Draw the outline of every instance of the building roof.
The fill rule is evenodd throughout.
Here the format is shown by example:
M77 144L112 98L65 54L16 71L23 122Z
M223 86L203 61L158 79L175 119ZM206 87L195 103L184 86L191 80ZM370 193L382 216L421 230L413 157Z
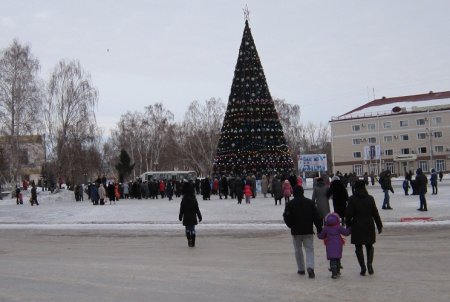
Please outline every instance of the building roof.
M430 91L429 93L416 95L394 97L390 98L383 97L369 102L352 110L333 119L334 120L358 118L371 116L384 115L417 111L429 110L429 109L433 110L450 109L450 91L438 92L434 92Z

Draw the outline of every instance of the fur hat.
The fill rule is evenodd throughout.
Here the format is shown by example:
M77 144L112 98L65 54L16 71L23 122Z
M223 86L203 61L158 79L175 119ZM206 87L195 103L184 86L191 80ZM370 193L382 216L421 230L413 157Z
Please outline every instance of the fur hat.
M365 189L365 182L362 180L357 180L354 185L354 189L361 189L359 188Z
M304 190L302 186L295 186L293 190L293 196L296 197L300 197L304 195Z
M340 180L340 178L336 175L332 177L331 180L332 181L336 180Z

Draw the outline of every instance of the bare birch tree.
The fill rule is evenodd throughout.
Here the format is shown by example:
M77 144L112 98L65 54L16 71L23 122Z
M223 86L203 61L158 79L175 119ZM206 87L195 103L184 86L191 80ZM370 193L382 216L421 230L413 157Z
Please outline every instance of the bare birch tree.
M85 72L78 61L67 62L62 59L55 68L51 76L48 86L48 96L45 108L45 121L52 158L57 164L57 173L61 176L65 176L71 178L75 172L77 159L77 154L73 151L86 149L96 142L96 135L98 135L97 127L94 110L97 103L97 90L94 88L89 74Z
M177 139L180 146L180 153L193 168L202 175L210 175L212 171L212 166L218 143L220 136L220 130L222 126L226 108L226 104L220 99L211 98L202 104L197 101L193 101L188 108L183 122L177 132Z
M328 158L331 158L331 152L329 143L330 139L329 127L321 123L317 124L310 122L305 125L301 123L301 113L300 106L287 103L285 100L275 99L274 101L285 135L287 143L290 148L294 164L297 165L298 161L298 155L302 153L325 153L329 155Z
M148 163L150 170L158 169L158 167L162 167L161 162L160 164L161 153L168 143L169 139L170 128L173 123L174 117L173 113L163 107L163 103L156 103L156 104L145 107L146 127L147 125L148 136L143 138L143 140L146 145L146 150L150 152L147 156L147 163Z
M146 171L159 170L164 167L173 167L173 165L161 161L161 154L170 140L171 131L173 124L174 115L169 110L165 109L162 103L158 103L145 107L145 112L128 112L122 116L116 128L112 133L112 139L109 143L113 145L115 151L118 157L121 148L127 151L135 165L132 173L134 178L139 176ZM166 156L168 159L173 157Z
M20 149L17 138L21 135L38 133L38 127L41 116L42 93L41 84L37 75L40 68L39 61L31 55L30 46L23 46L15 39L10 46L1 52L0 61L0 130L1 134L7 136L9 141L6 147L10 149L3 153L9 155L7 161L9 164L9 178L13 179L17 178L20 167L20 161L19 159Z

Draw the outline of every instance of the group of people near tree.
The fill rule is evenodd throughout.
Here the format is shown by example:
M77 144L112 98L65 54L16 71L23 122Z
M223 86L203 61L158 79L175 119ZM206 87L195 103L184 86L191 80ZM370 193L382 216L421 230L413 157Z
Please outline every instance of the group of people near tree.
M168 198L168 200L172 200L174 196L179 197L182 195L184 183L183 181L175 180L157 180L155 179L146 181L139 178L131 182L118 182L114 180L109 180L109 182L105 176L101 177L98 177L96 181L85 186L80 184L73 188L76 201L83 201L83 194L88 194L88 199L92 201L94 205L103 205L108 199L112 205L113 204L120 199L150 199L158 199L158 196L162 198ZM200 180L194 182L194 188L198 187L198 189L194 190L198 194L200 191Z
M207 177L202 180L200 186L203 200L210 200L211 195L219 195L220 199L229 197L233 199L236 198L238 204L241 204L244 198L247 204L249 204L252 198L255 198L257 194L257 179L255 175L241 176L227 176L223 176L211 178ZM302 177L291 174L290 176L270 175L262 175L259 181L261 193L265 199L269 194L275 199L275 205L280 204L283 198L285 203L289 201L292 195L294 186L302 185L303 181Z

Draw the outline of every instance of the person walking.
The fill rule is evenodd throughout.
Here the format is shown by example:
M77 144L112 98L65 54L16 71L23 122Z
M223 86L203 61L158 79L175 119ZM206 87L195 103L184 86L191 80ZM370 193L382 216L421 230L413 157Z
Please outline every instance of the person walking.
M235 194L239 205L240 204L242 203L243 195L244 195L243 190L243 181L241 177L236 177L235 184L234 182L235 188Z
M422 168L418 168L416 171L416 175L415 179L418 192L419 195L420 205L419 209L416 210L421 211L428 211L427 206L427 202L425 196L427 192L427 185L428 181L427 177L423 174Z
M320 176L317 180L315 187L313 188L312 199L315 204L322 219L324 219L330 212L329 197L327 194L329 189L326 185L324 181Z
M365 172L363 176L363 179L366 185L369 185L369 177L367 172Z
M23 204L23 199L21 199L21 191L19 186L17 184L16 186L15 194L16 198L16 204L19 205L19 204Z
M211 193L211 189L210 182L208 177L207 177L201 181L201 191L203 199L204 200L210 200Z
M314 265L314 261L313 226L314 224L319 234L322 230L322 220L314 203L311 199L304 197L304 192L303 187L296 186L293 191L294 198L286 204L283 216L284 221L290 229L293 241L298 274L305 275L305 267L308 274L309 278L315 278ZM306 256L306 268L305 265L305 259L303 249L304 249Z
M253 194L251 180L247 180L246 184L244 186L243 192L245 196L246 204L250 204Z
M32 207L35 203L38 207L39 204L37 198L37 189L35 184L33 181L32 185L31 194L30 203L31 201L31 205Z
M224 175L223 175L220 180L219 185L219 198L222 199L222 194L226 200L228 195L229 189L229 187L227 177Z
M335 279L340 275L342 252L343 254L343 246L345 242L341 235L348 236L351 232L351 228L345 228L340 225L341 217L336 213L329 213L325 218L325 225L321 232L317 235L319 239L323 239L326 247L326 252L327 258L330 262L330 270L332 274L331 278Z
M405 174L405 178L402 184L402 188L403 188L405 196L408 196L409 195L409 191L410 185L409 186L410 180L408 180L409 174L407 171Z
M285 203L288 203L292 194L292 186L289 180L286 179L283 183L282 188L283 194L285 201Z
M348 198L348 193L347 189L344 185L343 183L338 176L333 176L332 181L330 185L330 188L328 189L327 196L332 198L334 212L338 214L341 218L344 218L346 210ZM345 225L345 219L343 219L342 220L342 224Z
M432 193L433 195L437 195L438 191L437 184L438 175L435 169L434 168L431 170L430 183L432 187Z
M185 227L185 231L188 242L188 247L195 247L196 236L196 232L195 227L198 223L202 221L202 217L196 197L194 188L191 183L186 183L184 190L183 188L184 194L180 204L179 221L181 221ZM196 220L198 216L198 221Z
M165 194L168 198L169 202L170 201L173 199L173 195L174 191L172 181L168 180L170 181L167 181L167 184L165 188Z
M265 199L266 197L266 196L268 192L268 186L269 184L268 179L266 175L263 175L261 179L261 191Z
M278 176L274 176L272 182L272 190L275 202L275 205L277 205L277 201L281 206L281 200L283 195L282 190L282 185L280 180Z
M384 199L382 207L382 209L386 210L390 210L394 209L390 206L390 199L389 192L390 190L393 194L394 192L391 182L391 172L388 170L384 171L380 174L379 182L384 193Z
M103 183L100 183L100 185L98 189L98 194L100 205L105 205L105 200L107 196L105 186L104 188Z
M97 185L94 183L92 183L90 190L90 194L91 200L93 204L94 205L98 205L99 198Z
M381 234L383 226L374 198L368 194L364 181L357 181L355 184L355 192L349 199L346 214L346 223L347 227L351 227L351 243L355 245L355 252L360 268L360 275L364 276L367 270L370 275L374 274L373 266L374 252L374 248L373 246L376 241L375 224L379 234ZM367 258L367 267L364 259L363 246L364 244L366 248Z

